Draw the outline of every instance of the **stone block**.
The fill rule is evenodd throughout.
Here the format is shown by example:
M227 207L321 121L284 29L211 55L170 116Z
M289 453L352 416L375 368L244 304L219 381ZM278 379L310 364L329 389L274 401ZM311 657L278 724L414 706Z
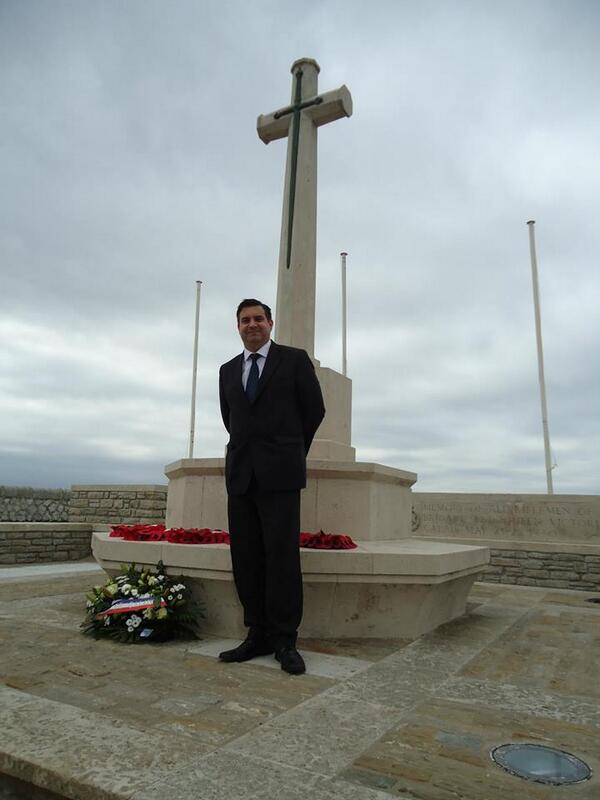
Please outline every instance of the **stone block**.
M540 569L545 568L539 560L527 558L522 561L523 569Z
M551 574L549 571L541 569L534 569L536 570L528 569L523 569L523 576L529 578L534 578L539 580L549 578Z
M581 575L581 580L595 585L600 583L600 573L594 572L586 572Z
M490 559L490 563L495 566L500 566L515 567L520 565L520 560L513 558L495 557Z
M555 579L571 581L575 581L579 578L579 573L575 572L555 569L551 569L549 578Z
M78 560L86 557L91 554L91 547L82 548L75 550L68 550L69 556L69 560Z

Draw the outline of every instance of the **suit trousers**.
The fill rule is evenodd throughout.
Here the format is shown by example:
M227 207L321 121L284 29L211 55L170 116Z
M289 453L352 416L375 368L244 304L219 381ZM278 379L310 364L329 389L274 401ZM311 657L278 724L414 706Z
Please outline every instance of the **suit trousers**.
M262 493L253 480L246 494L228 496L228 510L231 556L235 584L244 612L244 623L250 630L250 634L268 637L275 645L295 643L303 608L303 596L299 546L300 520L300 490Z

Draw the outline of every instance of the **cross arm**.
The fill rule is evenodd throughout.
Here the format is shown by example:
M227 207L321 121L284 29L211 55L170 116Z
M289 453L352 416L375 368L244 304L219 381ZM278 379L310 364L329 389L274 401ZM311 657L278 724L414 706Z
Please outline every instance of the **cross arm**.
M310 105L302 112L309 114L314 123L317 127L343 117L351 117L353 109L351 93L343 84L340 88L321 94L312 100L319 100L319 103L312 103L310 98L302 102ZM288 111L289 107L264 115L259 115L257 122L257 132L260 139L266 144L277 139L287 137L291 119L291 113L282 114L282 112Z
M339 88L322 94L320 96L322 102L305 110L311 117L314 123L318 127L344 117L350 117L353 112L352 98L347 86L343 85Z
M287 136L291 119L289 115L277 117L278 112L274 112L266 115L260 114L257 119L257 132L260 139L266 144L277 139L283 138Z

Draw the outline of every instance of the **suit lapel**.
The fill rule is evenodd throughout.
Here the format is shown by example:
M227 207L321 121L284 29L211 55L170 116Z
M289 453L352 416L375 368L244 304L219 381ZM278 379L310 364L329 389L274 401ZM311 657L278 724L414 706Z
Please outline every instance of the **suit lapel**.
M235 360L232 365L232 379L234 392L242 402L248 403L248 399L243 388L242 379L244 356L243 351Z
M259 380L255 402L260 396L268 382L278 367L281 360L281 350L275 342L272 342L268 352L265 365Z

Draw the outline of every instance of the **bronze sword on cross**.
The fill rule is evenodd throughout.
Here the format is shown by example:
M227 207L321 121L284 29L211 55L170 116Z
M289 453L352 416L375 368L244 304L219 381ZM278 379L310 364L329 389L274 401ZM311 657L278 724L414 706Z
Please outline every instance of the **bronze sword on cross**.
M312 355L314 348L314 317L316 276L316 216L317 130L321 125L352 114L352 98L346 86L326 93L318 93L318 81L319 65L313 59L303 58L293 63L291 71L293 76L291 104L268 115L259 115L257 122L257 133L265 144L280 138L288 137L288 143L279 259L276 319L278 342L304 348Z
M288 227L286 267L288 270L290 266L293 227L298 153L300 126L300 114L304 109L323 103L323 98L318 96L302 102L302 79L303 73L302 69L298 69L295 74L295 95L293 104L275 113L273 118L280 119L291 114L292 136L291 164L288 203Z

